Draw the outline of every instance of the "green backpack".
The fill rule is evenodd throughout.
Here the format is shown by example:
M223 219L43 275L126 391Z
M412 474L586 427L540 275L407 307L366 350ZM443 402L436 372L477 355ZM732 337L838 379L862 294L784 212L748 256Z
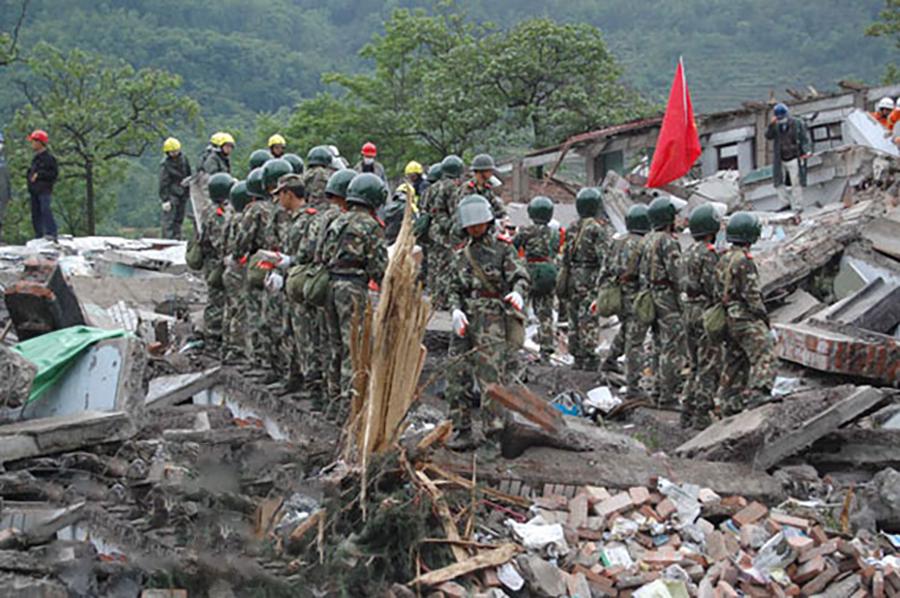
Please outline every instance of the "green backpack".
M202 269L203 263L203 255L202 248L198 236L194 235L187 243L185 255L185 259L188 267L192 270L197 271Z
M715 342L723 342L727 334L727 310L724 304L727 302L732 281L732 272L735 261L735 256L740 255L736 252L729 261L725 278L725 286L722 300L704 310L702 317L703 327L709 339Z
M324 264L310 264L310 269L304 282L303 293L306 302L314 306L322 307L326 306L330 280L329 271Z
M248 281L252 288L263 289L267 275L275 268L272 262L268 252L264 250L259 250L250 258L247 271Z
M635 295L634 306L636 316L641 323L648 325L653 323L656 319L655 306L652 295L651 290L642 290Z
M596 301L597 313L603 317L609 317L621 313L622 307L622 293L621 286L611 280L607 280L600 287Z

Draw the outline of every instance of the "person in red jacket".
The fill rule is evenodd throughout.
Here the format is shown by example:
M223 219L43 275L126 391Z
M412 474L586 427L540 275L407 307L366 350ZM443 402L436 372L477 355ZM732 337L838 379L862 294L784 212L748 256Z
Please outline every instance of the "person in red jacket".
M58 231L51 207L53 186L58 178L59 173L57 161L48 148L49 137L46 131L38 129L32 132L27 138L31 143L34 154L32 161L27 173L27 185L31 201L31 208L32 222L35 233L35 238L49 238L56 242Z

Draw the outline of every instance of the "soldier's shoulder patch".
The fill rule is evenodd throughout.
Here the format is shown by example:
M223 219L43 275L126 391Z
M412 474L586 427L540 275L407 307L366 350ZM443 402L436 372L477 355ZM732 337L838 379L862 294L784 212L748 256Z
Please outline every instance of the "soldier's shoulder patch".
M473 189L475 188L475 183L473 180L469 180L466 185L468 188Z
M306 211L307 214L314 215L318 213L318 211L316 208L312 207L307 207L305 211Z
M225 212L224 208L220 206L216 208L216 215L221 216L219 217L224 216Z
M498 233L496 238L500 241L510 244L512 244L513 240L510 236L504 233Z

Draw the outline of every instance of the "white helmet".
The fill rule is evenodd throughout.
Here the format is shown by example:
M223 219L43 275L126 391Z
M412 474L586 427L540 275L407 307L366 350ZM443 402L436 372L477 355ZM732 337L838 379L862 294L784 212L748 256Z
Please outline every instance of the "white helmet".
M889 97L884 97L879 100L876 106L876 110L881 110L883 109L892 110L895 108L895 104L893 100Z

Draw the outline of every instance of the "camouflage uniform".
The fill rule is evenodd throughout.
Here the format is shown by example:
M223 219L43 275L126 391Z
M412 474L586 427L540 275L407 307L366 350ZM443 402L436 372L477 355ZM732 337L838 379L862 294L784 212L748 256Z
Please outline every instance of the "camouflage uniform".
M315 329L310 331L310 343L305 347L306 355L304 359L309 366L309 371L304 374L318 392L317 396L339 397L341 392L342 345L333 341L329 331L326 308L315 307ZM344 212L331 202L325 201L312 206L318 211L310 224L307 234L308 252L312 259L321 264L327 263L329 255L325 251L325 237L331 224Z
M330 277L329 290L326 312L330 342L341 347L341 376L339 414L345 414L352 397L352 384L353 370L350 356L351 326L354 312L362 319L368 304L368 284L371 279L380 284L387 265L387 253L381 224L362 206L352 205L347 211L340 214L331 224L325 234L323 253Z
M535 223L527 226L520 230L513 241L514 246L523 254L529 266L529 273L533 272L533 265L544 263L556 264L559 253L559 233L548 225ZM555 296L553 292L538 296L534 294L534 286L529 297L534 313L539 323L539 328L536 340L543 356L548 357L554 352L555 338L555 329L553 313Z
M269 360L277 374L287 376L290 354L284 352L280 339L292 336L291 330L284 330L286 314L285 310L286 298L283 288L276 292L265 290L263 301L264 335L268 341L266 345L268 350ZM292 213L276 203L273 207L263 235L265 248L274 252L282 252L287 238L287 234L292 222ZM279 272L285 277L286 272Z
M724 416L738 413L769 396L774 381L776 359L773 340L769 334L768 315L762 299L757 269L749 252L738 246L734 246L720 259L716 272L717 283L716 288L717 298L727 306L728 336L725 343L722 373L717 394ZM729 270L731 274L730 287L727 280Z
M629 233L614 241L604 272L604 276L618 281L622 291L622 311L617 315L621 323L619 332L614 340L610 355L625 354L625 370L626 384L630 392L635 392L638 388L643 365L643 347L648 327L637 318L634 312L634 299L640 289L639 277L641 256L643 249L644 237L634 233ZM617 343L621 343L621 348L615 353Z
M161 203L170 202L171 210L162 212L161 219L162 237L169 239L181 239L182 228L189 196L188 187L181 185L184 179L191 176L190 164L183 153L174 158L168 156L160 162L159 185L159 195Z
M472 178L462 184L458 189L458 194L454 205L458 205L462 198L468 195L475 194L481 195L490 202L495 219L499 221L506 217L507 214L505 205L499 195L496 194L488 181L480 187L476 178Z
M211 203L202 214L202 232L199 240L204 259L202 270L207 283L207 302L204 312L204 322L207 335L212 344L221 343L225 294L223 284L225 227L227 223L227 212L229 208L223 205Z
M226 298L223 319L224 358L227 360L242 359L248 354L248 345L245 331L246 319L245 304L242 297L246 283L246 267L242 260L234 260L233 264L225 270L223 277L223 284ZM229 209L229 216L225 231L224 249L226 255L235 256L237 235L243 213Z
M715 302L716 269L718 258L714 245L703 240L693 242L682 257L682 288L686 295L686 301L683 306L686 343L691 370L690 376L686 382L682 398L682 423L686 426L707 427L711 422L710 414L715 408L714 400L722 368L722 348L720 343L713 342L706 334L703 325L703 312Z
M487 282L480 278L463 248L454 254L454 266L450 284L450 297L451 309L459 309L466 314L469 324L463 338L454 335L451 350L452 355L458 359L449 370L445 395L449 403L454 429L461 434L467 434L471 428L471 410L480 406L486 415L492 413L484 390L491 383L509 384L515 372L519 347L512 345L508 340L509 319L517 317L512 306L502 298L514 291L527 298L530 288L530 277L525 263L508 240L496 236L489 230L481 238L469 240L466 245L473 261L479 265Z
M204 155L198 170L205 173L210 177L214 174L221 172L230 173L230 159L220 151L210 148Z
M431 217L428 250L429 257L427 286L432 294L432 303L436 309L447 308L449 293L448 284L453 262L453 248L463 240L459 237L456 214L458 180L444 177L434 185L428 204Z
M672 233L665 231L653 231L645 236L640 268L640 276L641 288L650 290L655 309L656 319L651 326L659 357L659 365L657 369L656 389L662 404L675 405L683 384L681 370L686 349L685 344L681 305L679 296L680 272L680 246Z
M590 306L595 298L606 257L609 252L611 229L606 221L598 218L579 218L566 233L566 240L563 250L563 266L568 269L568 282L566 299L568 327L568 350L574 358L574 368L586 370L595 370L599 366L596 350L599 337L599 318L590 312Z
M302 176L303 184L306 191L307 202L314 205L327 202L325 194L325 190L328 180L335 171L325 166L311 166L304 171Z
M269 198L257 198L245 207L238 228L233 258L238 261L243 255L249 259L257 250L265 248L264 232L274 207ZM265 337L265 324L263 318L263 302L265 291L251 287L248 279L242 294L248 329L248 337L251 354L247 356L257 365L263 367L268 367L270 339Z

